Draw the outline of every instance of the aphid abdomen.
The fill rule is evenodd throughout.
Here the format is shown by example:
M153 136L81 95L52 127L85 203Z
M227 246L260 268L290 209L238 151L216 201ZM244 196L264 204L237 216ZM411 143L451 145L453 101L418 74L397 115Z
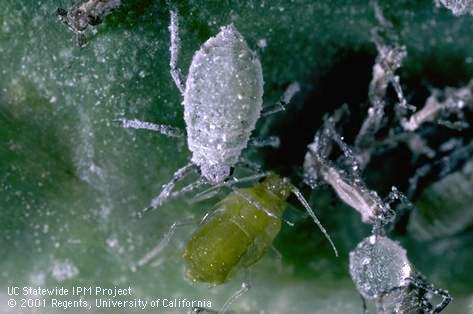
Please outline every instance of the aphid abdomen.
M196 281L206 282L213 286L224 282L241 267L247 267L259 260L270 247L273 240L279 232L281 225L281 219L270 217L265 213L251 204L241 196L233 192L218 204L214 213L193 235L183 254L187 265L187 276ZM271 210L277 217L281 217L284 204L284 199L266 190L263 184L257 184L254 188L241 189L263 206Z
M231 167L238 161L241 151L245 148L262 109L263 81L261 64L256 56L249 48L244 39L234 27L230 25L222 28L218 35L211 38L195 53L189 70L184 97L184 116L186 124L188 139L188 146L193 154L192 161L199 166L203 164L223 164Z

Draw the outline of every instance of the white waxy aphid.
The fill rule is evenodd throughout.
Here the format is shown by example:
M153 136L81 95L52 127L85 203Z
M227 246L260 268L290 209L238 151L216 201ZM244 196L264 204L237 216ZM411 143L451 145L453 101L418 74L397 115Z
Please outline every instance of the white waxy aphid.
M441 4L448 9L455 15L460 16L458 15L473 14L473 1L471 0L436 0L436 2Z
M230 175L230 170L239 160L241 152L245 148L262 110L263 80L261 64L256 56L249 48L244 39L232 24L221 29L217 36L209 39L195 54L191 63L184 93L184 117L186 125L188 147L192 153L192 162L199 167L203 176L212 183L220 183Z
M373 234L360 242L354 250L350 252L349 261L349 270L353 281L358 291L364 299L377 301L378 313L393 313L386 310L399 309L399 313L411 313L406 309L416 309L422 311L419 313L440 313L450 302L451 298L447 291L435 288L429 283L425 279L421 274L417 272L408 259L405 249L401 247L398 243L384 236ZM436 294L442 297L443 301L434 307L430 302L430 294ZM397 304L392 304L393 298L397 299Z
M193 56L185 84L180 70L177 65L180 47L180 41L178 33L178 17L176 11L171 11L171 20L169 28L171 36L170 54L170 73L183 98L184 114L188 147L192 154L191 163L176 171L172 180L164 186L163 190L151 203L151 208L157 208L168 199L198 188L205 184L216 186L227 185L226 181L231 179L235 182L239 180L230 176L233 168L239 164L259 173L259 169L253 163L243 160L241 154L248 144L278 146L278 141L273 139L266 141L250 141L250 137L260 116L263 116L284 110L286 105L300 88L298 83L290 84L280 101L274 106L263 109L263 78L261 64L257 56L248 46L244 38L233 25L223 26L217 35L207 40ZM146 129L157 131L169 136L179 137L184 134L174 128L136 120L122 120L124 128ZM204 180L200 180L181 190L173 193L174 186L193 172L198 172Z

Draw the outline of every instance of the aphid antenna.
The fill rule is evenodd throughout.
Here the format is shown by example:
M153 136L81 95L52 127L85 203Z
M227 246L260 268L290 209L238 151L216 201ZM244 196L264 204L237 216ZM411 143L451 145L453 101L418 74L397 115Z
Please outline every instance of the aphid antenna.
M302 205L304 207L315 223L319 228L329 242L336 256L339 257L339 255L335 245L332 240L330 236L319 220L315 214L313 210L304 197L297 187L291 184L291 191L297 198Z
M197 180L196 181L189 184L178 191L176 192L172 192L169 198L169 201L173 199L178 198L183 195L191 192L203 186L204 185L208 184L208 182L204 177L203 179L202 177ZM193 204L192 199L186 199L187 204Z
M127 128L147 130L155 131L160 133L165 136L177 138L185 138L185 132L179 128L173 127L166 125L147 122L142 121L135 119L130 120L122 118L114 119L112 121L121 123L123 128Z
M172 8L170 11L170 26L169 24L170 38L170 71L172 78L181 94L184 95L185 91L185 86L183 82L182 74L177 64L178 62L181 44L179 35L178 12L176 8Z
M149 263L149 262L157 257L169 244L177 228L195 223L195 219L189 219L186 221L174 222L167 231L162 237L158 244L147 253L134 265L130 268L133 272Z
M265 207L257 201L247 193L237 188L233 185L229 186L232 191L239 195L243 198L249 203L253 206L260 210L261 210L268 216L275 219L279 219L279 217L271 212L270 210Z
M231 304L235 302L236 300L249 291L250 287L250 286L246 281L242 282L240 289L238 290L227 299L224 304L222 308L218 313L221 314L228 314L228 310Z

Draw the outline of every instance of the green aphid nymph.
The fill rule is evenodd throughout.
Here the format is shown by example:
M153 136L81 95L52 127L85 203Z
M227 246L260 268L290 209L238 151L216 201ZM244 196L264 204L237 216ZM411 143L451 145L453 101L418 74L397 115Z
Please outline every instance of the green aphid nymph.
M241 268L246 268L257 262L271 246L274 239L280 230L285 201L291 193L291 185L289 181L276 175L271 175L262 182L252 187L241 189L264 207L271 210L274 217L269 216L255 206L251 204L238 193L233 192L217 204L215 210L193 235L183 252L183 256L186 262L188 277L195 281L207 282L211 285L217 285L223 283Z

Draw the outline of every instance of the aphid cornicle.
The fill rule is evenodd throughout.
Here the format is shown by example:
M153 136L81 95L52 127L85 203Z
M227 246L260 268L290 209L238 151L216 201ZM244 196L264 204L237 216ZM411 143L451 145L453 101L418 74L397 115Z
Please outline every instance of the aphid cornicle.
M375 300L377 308L379 314L398 313L440 313L450 302L451 298L447 291L434 288L413 266L408 259L406 252L398 243L382 235L373 234L361 241L350 254L349 266L350 274L359 292L364 299ZM436 294L442 297L443 301L434 307L430 302L431 294Z
M211 285L217 285L223 283L241 268L245 268L257 262L268 250L281 227L282 215L285 205L285 201L291 193L291 185L287 179L283 179L276 175L270 175L262 182L257 184L253 187L241 189L247 194L264 206L272 211L274 217L269 216L251 204L240 195L234 192L230 194L216 205L216 209L199 227L188 242L183 254L187 267L187 276L195 281L205 282Z

